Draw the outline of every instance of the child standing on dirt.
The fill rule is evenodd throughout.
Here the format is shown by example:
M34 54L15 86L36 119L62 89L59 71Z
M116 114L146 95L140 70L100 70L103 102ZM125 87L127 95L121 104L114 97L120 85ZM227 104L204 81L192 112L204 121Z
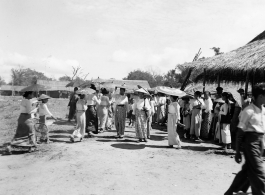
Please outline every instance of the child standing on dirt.
M40 142L44 142L49 143L49 131L47 127L46 118L48 115L52 117L55 120L57 120L52 114L49 110L47 106L48 99L52 98L44 94L42 94L39 98L39 99L41 102L40 106L39 107L39 118L40 118L39 122L43 124L44 124L41 129L41 133Z

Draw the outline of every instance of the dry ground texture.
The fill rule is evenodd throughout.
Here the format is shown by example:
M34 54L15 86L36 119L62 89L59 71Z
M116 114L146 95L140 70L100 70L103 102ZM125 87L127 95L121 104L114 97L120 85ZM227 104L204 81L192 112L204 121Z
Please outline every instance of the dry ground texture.
M167 133L165 127L163 129L154 127L152 131L151 141L145 144L141 143L136 143L134 129L126 126L126 137L122 140L115 139L115 128L111 131L96 135L94 138L86 139L82 142L70 143L68 138L75 128L73 124L68 123L65 117L67 113L67 100L59 99L51 99L48 105L52 113L61 119L50 126L50 137L53 143L40 145L35 153L28 153L21 151L17 151L12 155L7 156L5 155L0 156L0 194L29 195L44 194L113 195L150 195L165 195L169 194L190 195L221 195L229 186L235 175L241 167L234 162L232 150L229 155L217 150L218 146L211 143L205 143L183 142L183 148L180 150L166 148L167 144ZM3 154L6 143L10 142L16 128L16 123L19 113L19 101L20 97L13 98L0 96L0 152Z

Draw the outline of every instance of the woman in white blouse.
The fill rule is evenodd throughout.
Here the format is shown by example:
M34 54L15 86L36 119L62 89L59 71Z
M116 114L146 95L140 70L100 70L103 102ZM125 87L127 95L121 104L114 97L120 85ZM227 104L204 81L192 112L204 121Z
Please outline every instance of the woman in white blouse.
M109 91L104 88L102 90L102 95L100 99L100 102L97 109L97 112L99 120L99 132L104 132L102 131L107 130L107 126L108 112L110 105L110 101L108 96L109 92Z
M135 104L134 103L133 111L133 115L135 115L135 125L136 137L139 141L137 142L147 142L147 123L151 113L151 107L150 103L145 97L146 94L148 94L148 92L141 88L141 89L135 91L139 93L139 98Z
M39 122L46 125L46 118L47 116L51 116L52 118L56 120L56 119L49 110L47 106L48 99L50 99L50 97L44 94L43 94L39 97L39 101L40 99L42 103L40 104L39 109L39 116L40 120ZM49 136L48 132L49 134L48 128L44 128L44 126L41 126L43 127L39 129L41 129L41 133L40 142L44 142L48 143L50 142L49 140Z
M224 102L224 103L220 108L220 110L219 115L220 115L219 119L220 125L220 131L221 129L219 136L219 143L223 143L225 149L230 148L231 148L231 134L230 130L231 116L231 106L228 98L229 96L229 94L225 92L223 92L222 95L222 99Z
M201 141L200 136L201 125L202 119L202 109L204 106L204 102L201 98L201 93L200 91L196 91L194 94L194 98L195 98L194 102L191 103L192 112L191 119L191 123L190 134L192 139L195 135L195 141Z
M170 148L173 148L173 145L177 145L177 148L180 149L181 147L181 142L179 136L177 132L177 123L180 119L180 107L177 101L178 101L178 97L176 96L170 96L171 102L168 107L168 120L167 124L168 136L168 144Z
M38 108L33 106L31 99L33 98L33 92L32 91L28 91L23 94L24 99L21 101L20 110L20 115L18 119L18 124L15 135L11 142L11 145L20 146L28 146L30 147L29 152L30 152L34 149L29 146L36 146L36 143L34 125L31 116L32 113L36 113Z

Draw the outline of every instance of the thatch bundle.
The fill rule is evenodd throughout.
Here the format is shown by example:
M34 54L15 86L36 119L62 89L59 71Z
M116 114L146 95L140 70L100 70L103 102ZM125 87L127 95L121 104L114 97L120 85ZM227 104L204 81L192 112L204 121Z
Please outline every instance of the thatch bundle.
M189 63L184 63L181 67L194 69L192 74L200 72L199 76L196 77L195 82L203 79L203 71L206 70L206 82L216 82L219 76L220 81L233 82L244 82L246 79L247 73L249 73L249 77L251 82L265 82L265 31L259 35L246 45L230 52L204 59Z

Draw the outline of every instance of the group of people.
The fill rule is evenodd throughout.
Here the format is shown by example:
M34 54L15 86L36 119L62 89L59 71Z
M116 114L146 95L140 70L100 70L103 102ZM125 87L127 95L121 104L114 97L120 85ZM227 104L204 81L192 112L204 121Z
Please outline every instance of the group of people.
M137 94L129 100L125 92L127 88L119 87L119 94L110 94L108 90L104 88L99 91L93 86L90 87L95 89L96 93L86 95L76 88L74 94L71 96L69 104L69 120L75 118L77 122L77 128L71 136L71 141L75 141L75 138L83 139L86 131L90 137L94 133L98 133L109 129L113 118L117 133L117 138L123 138L127 113L130 113L130 118L134 124L136 137L139 142L146 142L150 138L151 122L161 125L167 123L168 137L168 144L170 148L177 144L177 148L181 148L181 142L177 131L177 127L182 121L185 131L185 137L197 140L211 138L217 139L222 142L227 146L231 143L231 133L236 139L236 152L235 159L237 163L242 163L241 151L243 151L245 158L245 163L240 171L236 176L232 184L224 195L229 195L239 191L246 192L251 185L253 195L265 195L265 175L262 163L262 158L264 145L265 121L265 84L258 84L253 87L251 100L244 97L244 92L241 88L237 92L241 94L241 102L237 102L229 92L224 92L221 87L216 88L217 92L213 101L210 92L205 91L202 98L202 93L198 91L194 92L194 97L190 96L185 96L180 99L176 96L167 96L164 94L156 94L150 95L148 91L143 88L136 90ZM36 142L49 142L49 138L48 131L42 131L39 140L36 140L34 124L32 119L37 112L39 115L40 124L46 126L46 117L49 116L56 119L49 110L47 104L49 96L43 94L37 99L33 100L33 92L27 91L23 96L20 107L20 115L18 119L18 125L14 136L11 142L11 146L36 146ZM235 137L235 128L238 130Z
M160 107L164 105L157 106L154 96L149 93L146 89L142 88L136 90L134 94L126 95L126 87L119 87L119 94L115 93L110 93L105 87L100 90L97 90L94 85L90 87L96 91L92 94L83 94L82 90L74 89L74 93L70 98L68 120L76 119L77 127L73 134L70 136L70 140L74 142L76 138L82 140L87 132L89 138L94 135L111 129L112 124L114 123L117 133L117 138L123 139L124 134L126 118L130 119L128 124L135 128L135 134L138 142L147 142L148 139L151 139L151 135L152 123L157 120L159 121L163 120L163 116L157 116L157 110L161 111L163 115L169 115L165 118L169 120L168 124L169 136L169 148L176 144L180 148L181 146L179 137L176 131L176 125L180 118L180 107L178 103L178 97L174 96L171 96L171 103L168 107L168 113Z
M208 91L203 92L197 91L192 95L186 95L176 100L178 107L179 105L180 114L179 112L178 117L179 122L183 124L185 132L184 137L186 139L191 139L195 141L210 140L214 140L219 143L224 145L224 148L231 148L231 141L235 139L236 132L239 121L239 116L242 110L251 103L251 99L244 97L244 90L239 88L238 93L240 94L241 100L239 103L233 98L232 94L228 92L223 92L223 87L216 87L216 93L212 94ZM169 122L168 115L165 113L168 113L170 106L174 100L171 99L164 94L159 93L153 95L153 97L155 108L155 113L156 117L153 117L153 122L157 123L160 125L162 125Z

